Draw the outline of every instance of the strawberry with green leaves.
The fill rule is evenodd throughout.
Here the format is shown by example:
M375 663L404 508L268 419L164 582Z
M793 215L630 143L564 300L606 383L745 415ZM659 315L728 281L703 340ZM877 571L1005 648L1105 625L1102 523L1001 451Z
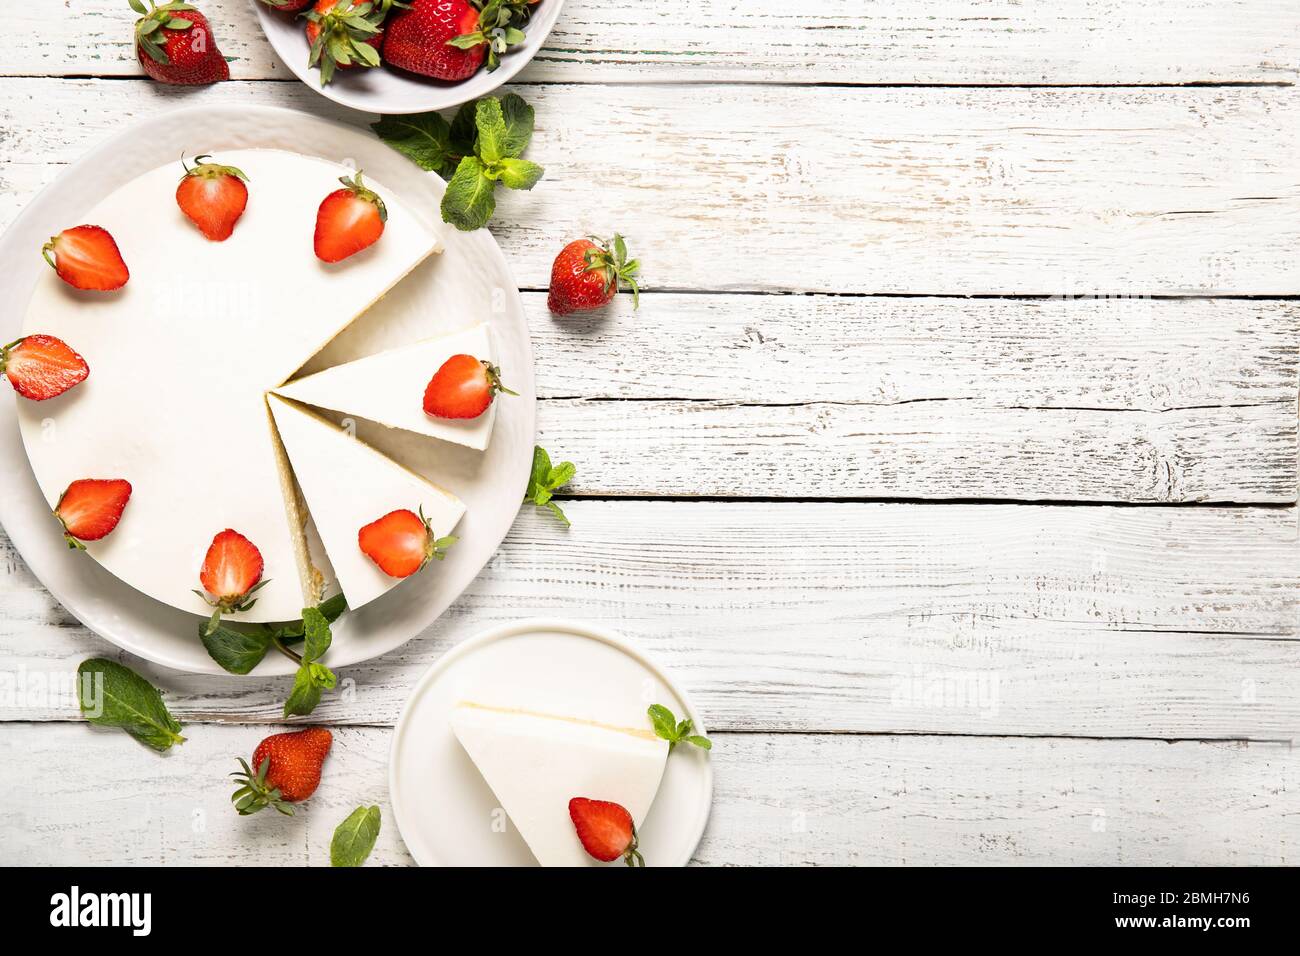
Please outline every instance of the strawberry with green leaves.
M132 485L124 479L77 479L65 489L53 511L61 524L69 547L85 551L83 542L101 540L116 528L132 493Z
M103 227L96 225L81 225L64 230L44 244L41 251L45 260L62 280L75 288L86 291L114 291L124 286L129 279L129 270L112 235Z
M470 419L479 417L486 411L498 393L518 395L502 383L499 369L489 361L460 353L451 357L441 366L427 385L423 400L423 409L428 416L446 419Z
M158 6L151 0L149 9L141 0L129 0L131 8L141 15L135 26L135 41L138 60L147 75L159 82L181 85L203 85L229 79L228 63L218 48L206 18L195 6L176 0Z
M240 786L232 795L232 802L240 815L250 815L270 806L288 817L294 814L293 804L308 799L317 789L320 783L323 764L332 746L332 734L325 728L309 728L301 731L271 735L260 742L254 752L251 765L240 758L241 771L230 774Z
M248 200L247 177L239 168L213 163L209 155L196 156L194 167L190 167L182 160L184 174L176 190L176 201L183 214L192 221L206 238L213 241L223 241L232 235L236 224L245 211Z
M364 184L362 171L358 170L354 177L339 177L343 187L327 195L319 207L314 235L314 248L317 258L328 263L339 262L373 245L382 236L387 218L386 206L378 195Z
M369 0L315 0L313 9L305 15L305 32L309 47L309 67L319 67L322 87L331 82L336 70L358 67L369 68L379 66L383 60L380 53L384 34L384 19L392 4L391 0L376 2Z
M418 514L407 509L399 509L385 515L361 528L358 533L359 548L386 574L395 578L409 577L422 569L432 560L444 560L447 551L458 539L454 536L435 537L429 522L421 510Z
M0 348L0 372L7 377L17 394L29 400L42 401L57 397L84 381L89 375L89 367L85 360L61 339L46 334L32 334Z
M256 601L252 596L269 582L262 580L264 564L260 550L243 535L231 529L225 529L215 536L206 554L200 570L200 581L204 591L194 591L215 609L209 624L214 628L223 614L244 612L252 608Z
M628 866L644 867L644 859L638 848L638 840L634 822L629 812L620 804L580 797L570 799L568 806L570 815L578 837L587 853L601 862L610 862L622 858Z
M567 526L571 524L565 514L553 499L554 492L571 481L576 472L576 468L572 462L564 462L553 466L548 452L540 446L535 446L533 462L528 484L525 492L524 503L530 503L546 509Z
M296 13L313 6L315 0L260 0L264 5L278 12L285 13Z
M592 237L572 242L564 247L553 263L548 299L550 312L560 316L601 307L611 301L619 290L620 282L632 291L634 310L639 304L639 290L637 282L639 261L628 259L626 244L622 236L616 233L613 240L607 243Z

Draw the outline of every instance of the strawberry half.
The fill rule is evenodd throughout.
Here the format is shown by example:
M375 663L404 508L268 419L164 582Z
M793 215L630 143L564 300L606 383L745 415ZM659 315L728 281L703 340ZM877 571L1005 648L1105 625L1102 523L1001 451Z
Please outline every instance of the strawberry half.
M635 827L629 812L619 804L583 798L572 798L569 803L569 813L579 838L586 852L597 860L608 863L621 857L630 866L644 866L644 860L638 849Z
M440 368L426 386L423 399L423 407L426 414L444 419L471 419L480 416L490 405L496 394L503 392L512 395L518 395L501 383L499 369L488 361L465 354L451 356Z
M322 202L318 210L314 239L315 254L323 261L332 263L340 261L374 244L382 235L387 217L386 207L379 196L363 184L363 173L359 169L353 178L343 177L339 180L345 187L329 194Z
M289 805L309 798L319 786L323 763L332 746L332 734L325 728L309 728L301 731L271 735L260 742L253 754L252 766L240 759L241 771L230 774L241 785L231 797L239 815L251 815L270 805L284 815L293 815L294 809Z
M98 225L81 225L63 231L49 240L42 248L42 255L63 281L79 289L95 291L113 291L125 285L129 278L129 271L111 234Z
M41 401L57 397L85 380L90 372L85 360L61 339L43 334L33 334L9 344L0 350L0 371L6 375L17 393L27 399Z
M597 308L610 302L618 292L620 281L632 291L634 309L639 306L639 291L637 280L639 261L628 260L625 241L621 235L616 234L611 242L605 243L591 237L572 242L565 246L553 263L547 306L553 314L562 315Z
M223 613L235 613L249 610L255 603L255 599L250 599L251 595L270 582L262 581L264 566L261 552L245 536L227 528L215 536L205 556L200 572L200 581L206 593L194 591L216 609L211 619L214 625Z
M80 479L72 482L62 494L53 513L61 521L69 548L86 550L81 542L98 540L106 536L116 528L132 493L132 485L124 479Z
M443 560L447 549L458 540L454 535L435 539L428 521L420 510L418 515L408 509L398 509L359 529L358 546L385 573L394 578L405 578L419 571L432 559Z
M231 236L237 222L244 213L248 200L247 177L239 168L207 162L211 157L203 155L197 157L193 168L182 163L185 173L176 189L176 200L180 209L199 229L204 236L213 241L223 241Z

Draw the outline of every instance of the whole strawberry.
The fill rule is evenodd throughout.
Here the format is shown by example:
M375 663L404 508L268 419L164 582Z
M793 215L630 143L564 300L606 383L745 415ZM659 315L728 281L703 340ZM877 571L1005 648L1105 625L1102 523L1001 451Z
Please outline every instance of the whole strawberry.
M314 0L260 0L260 2L272 9L284 13L296 13L313 6Z
M375 67L381 64L380 52L383 36L383 19L389 7L364 0L316 0L313 9L306 14L305 34L309 45L309 67L319 67L321 86L328 85L336 70L357 67Z
M260 742L254 752L251 766L240 757L241 771L230 774L241 785L232 795L232 801L239 815L251 815L269 806L286 815L293 815L294 809L289 805L309 798L319 786L323 763L332 746L332 736L329 730L322 728L309 728L301 731L271 735Z
M557 316L602 307L616 296L621 281L631 290L635 309L639 304L639 290L636 277L639 270L639 261L627 259L626 243L618 233L609 244L591 237L567 244L553 263L547 307Z
M418 74L446 81L460 81L472 76L485 62L490 44L486 37L465 48L453 45L452 41L460 37L482 36L479 26L479 12L465 0L412 0L408 9L400 10L390 17L383 46L383 59L391 65Z
M136 56L147 75L159 82L181 85L203 85L230 78L228 64L218 48L207 20L194 6L176 0L157 6L150 0L151 7L146 10L143 0L129 0L130 6L142 16L135 24Z

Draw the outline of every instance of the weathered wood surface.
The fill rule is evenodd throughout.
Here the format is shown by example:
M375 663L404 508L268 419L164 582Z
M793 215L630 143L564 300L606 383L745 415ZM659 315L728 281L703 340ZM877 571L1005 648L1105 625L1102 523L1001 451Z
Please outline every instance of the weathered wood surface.
M698 864L882 864L1293 865L1300 850L1300 820L1277 809L1295 801L1300 775L1298 751L1282 745L1131 741L1029 741L1011 738L715 734L715 800L709 826L694 858ZM228 776L237 756L247 757L267 728L195 726L187 743L162 757L121 735L78 725L38 726L11 723L0 734L0 759L6 766L41 767L40 787L9 787L0 808L4 863L83 864L110 860L122 864L327 865L331 831L357 804L380 803L383 814L381 834L368 866L410 864L387 799L386 770L391 731L377 728L338 728L319 791L292 819L268 812L242 819L230 809Z
M1294 82L1300 57L1300 32L1287 0L1161 0L1140 4L1111 0L981 0L911 0L865 3L860 0L820 0L815 6L780 0L660 0L654 3L569 0L544 49L525 70L526 80L556 82L734 81L738 82L880 84L1107 84L1225 82ZM0 64L0 76L132 76L140 73L131 45L132 12L124 5L85 10L85 0L48 1L11 10L11 41ZM249 0L205 0L203 5L235 79L293 79L264 38Z
M1292 739L1300 723L1300 636L1297 632L1296 514L1290 509L1190 509L965 505L802 504L566 501L574 526L568 531L536 510L523 513L499 555L436 626L389 656L341 671L351 683L323 703L318 718L344 724L393 724L418 676L450 646L496 623L532 616L570 616L603 623L638 642L678 676L717 730L980 733L1180 738ZM70 674L84 657L113 650L74 624L7 550L0 631L10 667L22 682ZM185 676L141 665L189 720L277 722L286 681ZM7 716L22 719L76 719L75 708L33 695L17 698Z
M502 191L493 227L525 288L545 288L557 249L570 237L623 231L643 261L646 287L673 290L942 294L1300 294L1300 188L1294 159L1300 152L1300 100L1290 88L1082 89L870 89L687 84L659 86L523 86L518 90L537 107L538 129L529 156L547 166L546 185L529 193ZM58 167L142 113L185 104L255 102L309 109L355 122L366 117L326 103L304 85L230 82L199 91L166 90L147 81L17 79L8 82L0 110L0 168L5 169L0 221L9 221L36 186L53 178Z

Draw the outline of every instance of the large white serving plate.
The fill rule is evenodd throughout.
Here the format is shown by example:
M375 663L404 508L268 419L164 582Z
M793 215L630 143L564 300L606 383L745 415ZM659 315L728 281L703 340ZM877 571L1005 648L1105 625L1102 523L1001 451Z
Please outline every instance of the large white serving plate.
M641 720L650 703L664 704L680 718L690 716L699 733L707 733L696 710L672 678L626 640L612 632L577 622L537 619L501 626L462 642L438 660L421 679L405 707L394 734L389 763L390 800L401 835L414 859L423 866L536 866L536 861L512 824L503 831L492 826L496 799L448 725L451 711L484 674L490 674L493 687L516 686L521 702L558 694L580 710L587 704L620 712L619 723ZM689 862L707 824L712 798L712 765L708 754L693 746L679 745L669 754L658 794L638 833L639 846L648 866L683 866Z
M485 67L463 82L449 83L385 67L336 71L331 84L321 87L318 68L308 68L309 49L301 16L277 12L258 0L250 0L264 32L279 57L300 80L330 100L355 109L384 114L404 114L447 109L489 94L512 79L539 51L554 26L563 5L563 0L541 0L533 12L526 34L526 41L503 55L499 67L489 74Z
M464 234L441 222L438 210L444 186L440 178L422 171L364 130L289 110L245 105L184 109L151 116L93 150L37 195L0 239L0 302L0 342L17 338L27 302L44 263L39 248L52 235L73 224L101 198L141 174L169 161L179 163L180 156L242 148L283 149L359 166L396 192L443 237L445 251L428 259L312 362L313 369L447 332L486 318L490 323L498 361L518 397L502 396L489 449L482 452L357 421L357 435L461 497L469 510L456 531L460 540L443 563L435 564L339 622L327 662L341 667L390 651L425 629L455 600L493 554L513 522L527 482L535 433L535 396L529 336L517 288L501 250L486 229ZM223 673L197 640L198 617L160 603L129 587L83 554L67 549L29 467L20 434L12 389L0 389L0 454L9 465L0 471L0 523L37 578L83 624L121 648L165 666L196 673ZM253 675L291 674L292 662L272 653Z

